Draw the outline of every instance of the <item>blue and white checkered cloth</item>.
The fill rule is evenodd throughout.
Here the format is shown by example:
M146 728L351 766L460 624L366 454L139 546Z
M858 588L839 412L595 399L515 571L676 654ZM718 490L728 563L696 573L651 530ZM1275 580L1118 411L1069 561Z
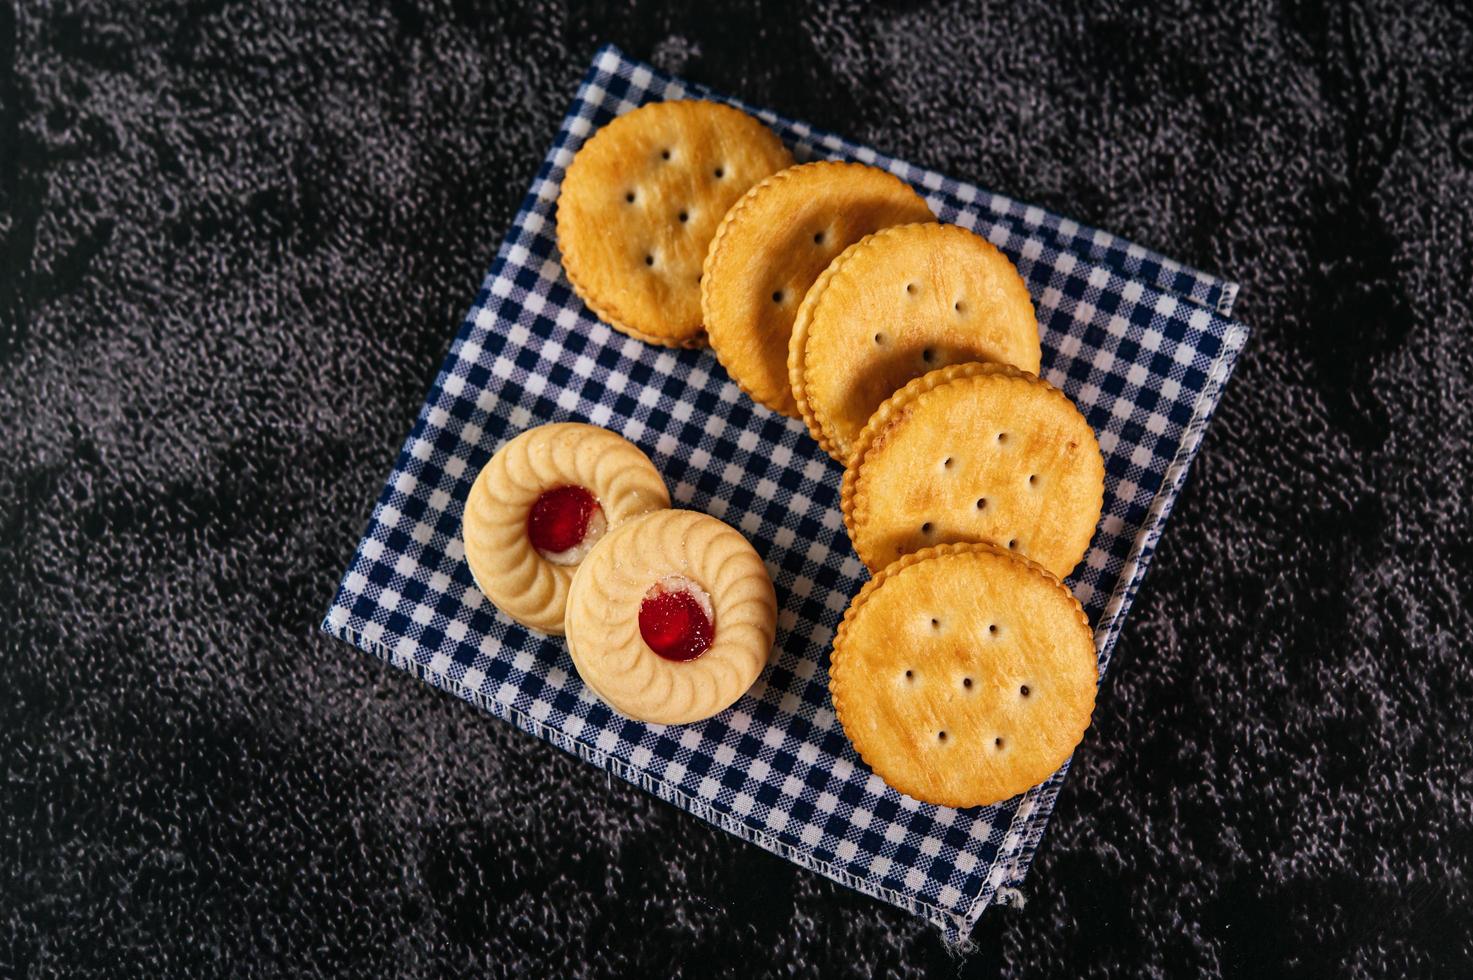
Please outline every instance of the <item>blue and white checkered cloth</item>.
M841 470L807 437L803 424L772 413L743 396L708 351L674 351L631 340L598 321L574 295L558 263L553 210L565 169L586 137L615 116L650 101L684 98L730 99L663 74L607 46L597 54L405 442L322 628L718 826L812 870L932 920L953 940L964 938L999 891L1023 880L1068 767L1015 800L987 808L957 810L917 803L892 791L857 758L836 721L827 689L828 652L837 623L866 576L844 533L838 504ZM777 661L733 708L702 724L670 728L626 720L611 711L579 680L562 641L530 632L498 613L473 585L460 540L461 508L477 472L506 440L531 425L580 419L621 433L645 450L666 477L676 506L706 511L743 530L766 561L780 600ZM1092 619L1103 670L1181 484L1249 330L1228 318L1237 287L1102 232L922 169L759 109L736 103L772 127L800 159L854 159L887 169L917 187L939 218L983 235L1013 258L1030 287L1043 331L1043 375L1073 398L1097 432L1107 471L1104 516L1091 550L1069 583Z

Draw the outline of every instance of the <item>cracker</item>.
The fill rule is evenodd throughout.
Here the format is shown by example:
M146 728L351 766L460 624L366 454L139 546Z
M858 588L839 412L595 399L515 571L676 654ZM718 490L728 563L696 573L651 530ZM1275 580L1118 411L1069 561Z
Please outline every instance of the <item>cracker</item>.
M1104 465L1093 430L1068 397L1046 381L1008 366L973 363L944 367L912 381L882 404L858 437L842 483L841 506L849 536L864 564L876 571L905 554L946 542L985 541L1021 553L1062 579L1072 572L1087 550L1099 522L1104 495Z
M609 528L652 510L669 508L669 493L659 473L640 449L612 431L581 423L558 423L531 428L506 443L479 472L465 503L462 521L462 537L467 564L480 591L499 609L518 623L548 634L561 634L568 591L577 565L553 562L534 548L528 538L528 515L541 493L561 487L582 486L592 493Z
M834 640L829 684L837 716L859 755L889 786L917 800L952 807L984 806L1005 800L1046 779L1066 761L1089 726L1098 679L1093 633L1079 603L1055 577L1033 563L987 544L942 545L902 558L867 583L850 605Z
M1041 356L1039 330L1028 289L1010 260L989 242L958 226L929 224L887 228L845 250L808 293L796 317L788 358L791 387L810 433L837 461L846 462L856 436L882 401L913 378L948 364L982 360L1006 363L1037 374Z
M887 172L865 165L837 162L819 162L788 168L757 185L732 208L714 238L706 261L701 297L707 332L716 355L736 383L755 400L780 413L798 417L798 408L787 378L788 343L797 310L809 288L832 260L851 244L881 228L897 224L935 221L927 205L907 184Z
M622 115L600 129L576 154L563 178L557 211L557 235L563 266L576 292L593 312L616 329L649 343L691 347L703 344L699 281L708 245L729 207L757 182L791 164L791 155L772 132L744 112L718 103L691 100L653 103Z
M633 719L662 724L683 724L708 718L727 708L748 690L770 658L775 634L776 600L772 582L762 560L741 533L713 517L693 511L667 510L647 514L609 533L592 551L573 577L566 618L568 648L580 676L613 710ZM643 640L639 622L640 604L652 589L674 577L702 589L715 630L709 648L693 660L678 662L656 655Z

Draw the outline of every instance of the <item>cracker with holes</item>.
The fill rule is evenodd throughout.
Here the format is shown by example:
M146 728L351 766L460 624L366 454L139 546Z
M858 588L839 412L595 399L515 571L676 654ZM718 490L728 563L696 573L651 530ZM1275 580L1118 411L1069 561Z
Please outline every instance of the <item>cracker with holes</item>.
M863 237L891 225L935 221L927 205L907 184L887 172L863 165L838 162L817 162L781 171L750 190L731 210L717 232L706 259L701 299L706 328L716 355L736 383L755 400L778 412L797 418L799 409L789 385L787 365L789 339L797 311L811 285L836 256Z
M853 600L836 634L830 669L830 689L838 718L859 755L889 786L919 801L954 807L988 805L1010 798L1047 778L1067 760L1091 722L1097 679L1096 655L1091 628L1079 603L1057 578L1036 564L989 544L942 545L905 557L875 576Z
M1105 469L1093 429L1066 395L1038 377L1004 365L969 363L938 369L910 382L883 403L857 438L843 481L841 504L847 531L862 561L877 571L904 555L941 543L983 541L1019 552L1061 578L1070 574L1087 551L1102 512Z
M557 211L557 238L565 271L576 292L597 316L622 332L651 343L688 347L703 344L700 279L708 245L729 208L753 185L791 164L791 157L776 136L761 123L735 108L707 101L673 101L646 105L613 120L590 138L576 154L563 179Z
M812 437L836 460L847 462L858 434L881 402L911 379L948 364L981 360L1009 364L1037 374L1041 355L1039 331L1028 289L1011 261L990 243L958 226L925 224L884 229L847 249L825 271L806 296L796 316L787 362L792 391Z
M465 502L461 534L467 563L480 591L497 607L519 623L545 633L562 634L568 593L575 571L606 531L634 517L669 506L668 491L659 473L640 449L620 436L599 427L577 423L558 423L531 428L506 443L480 471Z
M776 601L773 585L761 558L742 534L714 517L692 511L666 510L647 514L611 532L591 552L575 574L568 600L566 630L569 651L580 676L611 708L628 717L653 723L678 724L707 719L728 707L747 691L769 659L775 635Z

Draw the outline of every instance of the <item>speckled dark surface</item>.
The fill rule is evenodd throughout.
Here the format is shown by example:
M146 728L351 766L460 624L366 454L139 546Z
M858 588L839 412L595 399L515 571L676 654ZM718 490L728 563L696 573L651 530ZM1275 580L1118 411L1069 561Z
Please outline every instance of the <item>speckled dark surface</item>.
M1473 973L1473 600L1470 275L1473 201L1473 23L1467 13L1400 3L1342 8L1294 1L1148 16L1118 2L992 8L754 4L724 14L632 6L283 3L168 3L146 14L70 1L0 11L0 975L679 975L1387 976ZM316 626L403 436L592 52L604 41L759 104L1107 228L1245 284L1237 314L1256 327L1117 652L1100 708L1027 885L1027 909L989 911L968 957L954 957L920 921L783 863L322 635Z

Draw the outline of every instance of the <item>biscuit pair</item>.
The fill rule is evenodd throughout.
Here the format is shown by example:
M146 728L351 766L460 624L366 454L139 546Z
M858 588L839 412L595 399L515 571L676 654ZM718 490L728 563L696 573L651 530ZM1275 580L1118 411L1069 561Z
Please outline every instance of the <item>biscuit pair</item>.
M468 568L486 598L518 623L551 634L566 634L570 654L581 677L611 707L630 718L657 723L682 723L705 719L725 709L750 687L769 658L775 632L776 604L772 583L759 556L740 533L710 515L671 509L668 492L654 464L635 446L616 434L589 424L563 423L535 427L507 442L478 473L464 508L462 534Z
M861 757L891 786L922 801L953 806L996 804L1039 782L1065 762L1089 724L1096 682L1093 634L1080 604L1061 581L1085 554L1102 510L1104 468L1093 431L1066 395L1036 376L1002 364L964 363L940 368L910 382L883 401L855 438L840 497L844 522L858 554L876 575L852 602L834 642L829 679L837 716Z
M887 172L865 165L829 161L791 167L754 186L731 208L711 244L702 281L702 308L712 347L729 374L751 397L776 411L803 419L819 446L843 463L856 436L878 404L910 379L950 363L990 360L1037 372L1040 361L1039 331L1027 287L1010 261L991 244L962 228L937 224L926 203L910 186Z

